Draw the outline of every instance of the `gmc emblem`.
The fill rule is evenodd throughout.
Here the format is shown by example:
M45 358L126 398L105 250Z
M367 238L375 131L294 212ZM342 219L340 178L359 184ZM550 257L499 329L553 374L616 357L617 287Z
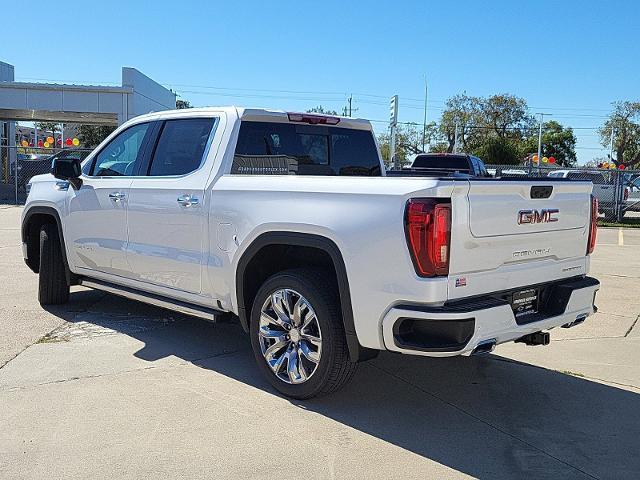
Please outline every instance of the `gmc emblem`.
M521 210L518 212L517 223L520 224L529 224L546 223L555 222L559 219L553 216L559 213L559 209L543 209L539 211L537 210Z

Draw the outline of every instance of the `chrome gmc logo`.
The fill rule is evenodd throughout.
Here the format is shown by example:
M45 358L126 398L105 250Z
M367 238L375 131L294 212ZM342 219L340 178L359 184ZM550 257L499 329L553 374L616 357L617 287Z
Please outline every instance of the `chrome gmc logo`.
M520 224L528 224L547 223L554 222L558 221L558 217L553 216L559 213L559 209L543 209L541 210L521 210L518 212L517 223Z

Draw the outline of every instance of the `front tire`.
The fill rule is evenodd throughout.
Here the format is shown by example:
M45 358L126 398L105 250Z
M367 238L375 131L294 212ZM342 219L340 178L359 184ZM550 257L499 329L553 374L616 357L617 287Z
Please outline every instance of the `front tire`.
M68 301L70 288L67 281L65 265L62 256L62 247L56 226L52 224L45 224L41 227L40 234L40 246L39 283L38 300L41 305L54 305L63 304Z
M255 297L251 314L250 332L252 348L259 368L273 387L286 396L298 399L304 399L329 394L341 388L355 374L356 364L350 361L343 326L337 288L334 281L324 271L312 269L292 269L275 274L265 281Z

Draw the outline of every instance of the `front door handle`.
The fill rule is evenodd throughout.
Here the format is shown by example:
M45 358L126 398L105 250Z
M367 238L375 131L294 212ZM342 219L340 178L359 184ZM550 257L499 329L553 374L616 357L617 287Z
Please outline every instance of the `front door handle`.
M184 194L177 198L177 202L182 206L187 207L197 206L199 203L199 199L196 197L194 197L189 194Z
M119 202L119 201L124 199L126 195L124 193L120 192L114 192L109 194L109 198L115 201L115 202Z

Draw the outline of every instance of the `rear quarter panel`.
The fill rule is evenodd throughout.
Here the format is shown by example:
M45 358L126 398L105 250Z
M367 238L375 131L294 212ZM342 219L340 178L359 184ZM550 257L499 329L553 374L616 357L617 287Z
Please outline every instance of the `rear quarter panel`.
M212 246L208 266L214 297L221 299L224 306L237 313L235 273L241 255L260 234L268 232L295 232L321 235L333 241L341 251L347 271L356 331L361 344L366 347L383 348L380 325L384 314L391 305L400 302L445 302L447 294L446 278L424 279L417 277L410 258L404 235L404 209L408 198L417 196L450 197L453 187L432 179L418 179L354 177L253 176L245 175L226 175L219 178L212 191L209 228L211 235L234 233L235 239L232 243L226 238Z

